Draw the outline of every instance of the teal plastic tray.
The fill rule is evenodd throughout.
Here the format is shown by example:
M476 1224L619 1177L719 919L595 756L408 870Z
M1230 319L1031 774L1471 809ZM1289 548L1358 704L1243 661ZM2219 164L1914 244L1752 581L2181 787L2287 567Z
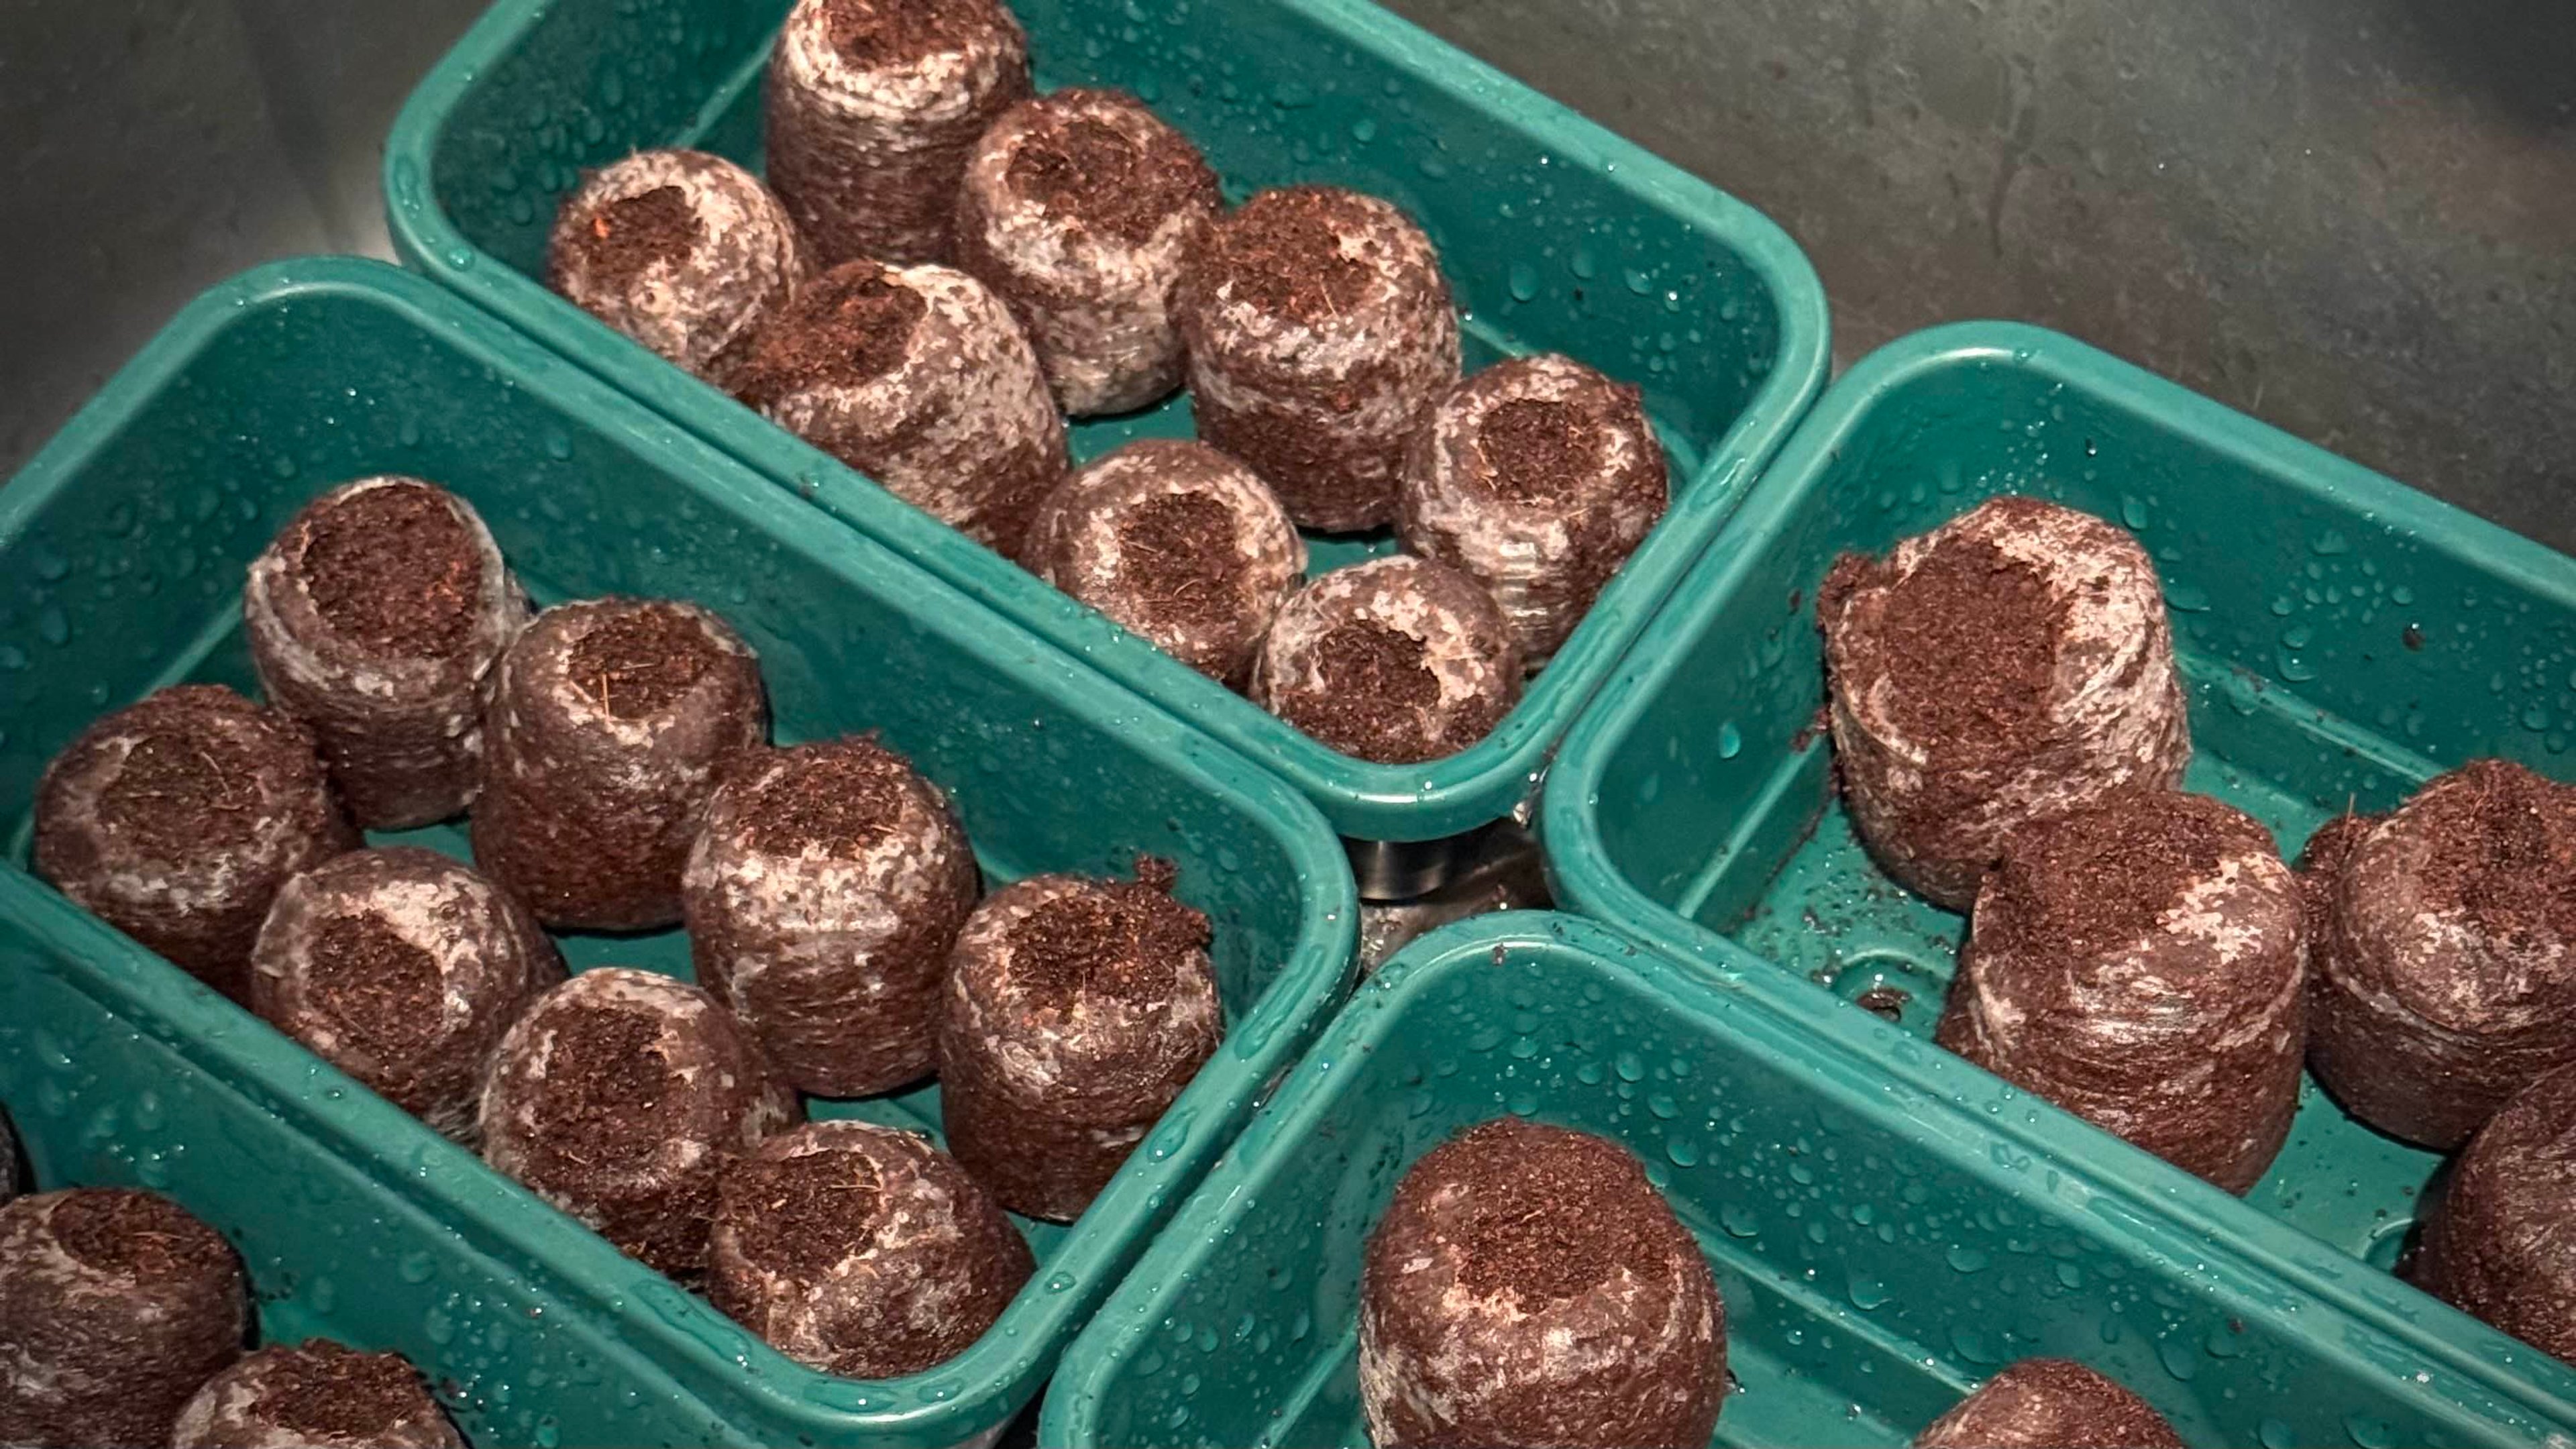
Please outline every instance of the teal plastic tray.
M1356 1299L1363 1242L1411 1160L1465 1126L1509 1112L1618 1138L1636 1152L1708 1256L1727 1306L1734 1379L1715 1442L1743 1446L1902 1445L1978 1381L2025 1355L2075 1357L2131 1385L2199 1446L2411 1446L2546 1443L2569 1407L2520 1383L2472 1350L2346 1310L2211 1237L2192 1204L2030 1147L1993 1119L1896 1080L1860 1050L1816 1038L1767 994L1744 989L1774 968L1721 944L1707 968L1666 959L1603 926L1560 915L1485 916L1423 938L1364 986L1074 1344L1048 1398L1039 1439L1049 1446L1366 1445L1355 1387Z
M385 169L392 237L405 260L860 528L1289 778L1348 836L1378 840L1437 840L1509 814L1531 795L1551 747L1816 394L1828 362L1826 304L1811 266L1778 227L1746 206L1374 7L1354 0L1016 0L1042 84L1132 88L1204 149L1236 199L1261 186L1308 180L1356 187L1402 203L1438 242L1462 310L1470 367L1525 350L1561 350L1641 386L1673 460L1674 505L1510 716L1480 745L1427 766L1376 766L1329 750L909 506L544 290L537 281L550 219L581 171L650 145L693 145L759 165L764 59L787 0L501 0L420 85L392 132ZM1073 429L1077 460L1137 436L1189 434L1185 400ZM1315 548L1318 570L1391 546L1384 536Z
M2379 1269L2394 1262L2439 1159L2357 1125L2309 1082L2288 1146L2242 1203L1928 1046L1965 924L1894 887L1861 850L1831 788L1814 590L1839 551L1884 549L2000 491L2036 493L2125 524L2154 554L2175 628L2197 755L2185 782L2263 819L2292 859L2315 824L2349 807L2385 810L2442 767L2499 754L2565 778L2576 697L2576 563L2069 339L2030 327L1976 323L1924 332L1866 358L1832 388L1567 741L1549 785L1541 825L1560 900L1678 950L1733 962L1731 942L1778 964L1768 989L1827 1033L1872 1047L1896 1080L1992 1112L2035 1148L2191 1203L2226 1241L2334 1281L2334 1293L2422 1323L2562 1399L2576 1393L2576 1371L2467 1322L2370 1267L2314 1253L2319 1241ZM1835 1000L1883 986L1907 993L1900 1035Z
M0 878L0 1082L54 1178L163 1184L245 1242L273 1313L403 1349L455 1392L481 1441L947 1444L999 1426L1034 1395L1067 1340L1347 989L1357 908L1338 843L1317 813L1282 784L443 291L379 263L317 260L261 269L189 306L0 496L0 821L15 833ZM473 502L541 603L614 591L697 599L722 611L760 652L782 741L874 728L952 793L992 881L1041 870L1123 870L1140 849L1178 862L1182 895L1214 919L1228 1040L1082 1220L1068 1229L1022 1223L1041 1260L1038 1275L976 1346L937 1370L884 1384L839 1380L798 1366L24 874L27 808L42 764L96 714L180 679L252 684L237 618L245 566L300 504L343 478L388 470L435 478ZM563 940L576 968L617 961L688 975L685 939L676 932ZM937 1130L935 1089L816 1109ZM392 837L466 853L453 826Z

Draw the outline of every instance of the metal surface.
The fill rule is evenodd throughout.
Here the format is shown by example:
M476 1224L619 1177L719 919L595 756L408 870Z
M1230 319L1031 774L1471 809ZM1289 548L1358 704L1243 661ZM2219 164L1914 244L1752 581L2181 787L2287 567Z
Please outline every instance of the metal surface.
M1949 317L2019 316L2065 329L2556 546L2576 547L2576 152L2576 7L2559 0L1677 0L1393 0L1394 8L1765 208L1801 240L1827 279L1845 359L1905 330ZM302 250L382 251L374 158L405 90L480 7L473 1L17 0L0 8L0 174L10 225L1 230L0 472L14 466L189 294L253 260Z
M261 260L300 253L352 252L389 257L376 174L382 139L409 88L482 8L480 0L8 0L0 5L0 242L0 399L0 477L12 472L127 358L203 287Z
M1508 822L1500 822L1467 840L1433 843L1455 848L1444 862L1445 879L1411 899L1382 900L1369 895L1364 875L1359 942L1361 973L1373 973L1408 943L1434 929L1468 917L1497 911L1553 909L1554 904L1537 841L1527 830Z

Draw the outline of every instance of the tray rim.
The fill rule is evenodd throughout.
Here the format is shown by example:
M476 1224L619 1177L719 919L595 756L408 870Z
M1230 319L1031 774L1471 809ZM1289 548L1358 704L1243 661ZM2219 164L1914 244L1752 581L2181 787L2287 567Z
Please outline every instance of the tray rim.
M29 535L32 520L207 347L230 328L255 323L263 310L319 295L349 298L384 309L525 390L551 397L630 451L662 454L675 482L843 574L864 591L909 599L924 628L1026 682L1032 692L1130 742L1155 764L1221 799L1276 840L1307 900L1296 945L1220 1051L1234 1090L1203 1072L1165 1114L1218 1122L1242 1113L1322 1025L1355 973L1357 895L1341 846L1312 804L1261 768L841 522L817 528L812 513L725 454L427 281L378 260L316 256L262 264L214 286L183 307L0 491L0 554ZM93 1000L103 992L167 1026L199 1063L225 1063L224 1084L289 1106L307 1140L383 1182L398 1178L418 1205L494 1214L519 1251L547 1259L597 1317L623 1326L657 1366L683 1362L706 1382L723 1383L775 1424L823 1437L868 1434L890 1443L949 1444L1003 1423L1033 1396L1063 1347L1116 1282L1122 1233L1141 1251L1174 1188L1212 1160L1226 1134L1199 1129L1182 1149L1156 1161L1136 1154L1057 1247L1050 1272L1073 1274L1073 1287L1050 1293L1035 1278L976 1345L934 1369L895 1380L849 1381L795 1364L697 1299L708 1326L749 1346L750 1363L632 1302L612 1310L584 1285L645 1271L573 1220L12 864L0 862L0 912L72 963ZM435 1190L393 1162L399 1151L421 1152L450 1169ZM276 1088L289 1067L295 1079L342 1085L336 1101Z
M1639 553L1606 592L1628 615L1616 637L1585 622L1560 656L1573 669L1543 671L1494 734L1454 756L1409 767L1364 762L1328 749L886 492L871 481L638 345L469 242L438 203L429 166L454 107L559 1L498 0L416 88L396 118L382 171L391 239L405 265L454 289L771 478L971 592L978 599L1271 767L1311 797L1344 835L1390 841L1438 840L1510 814L1534 796L1556 745L1656 609L1709 544L1821 390L1831 362L1828 300L1814 266L1782 228L1760 211L1367 0L1262 0L1273 7L1297 12L1462 104L1491 113L1632 197L1731 247L1769 294L1779 314L1780 355Z
M1698 562L1567 737L1542 799L1539 833L1550 879L1566 909L1622 925L1656 949L1728 971L1738 959L1761 964L1748 987L1806 1019L1810 1031L1874 1056L1883 1072L1913 1089L1928 1089L1947 1072L1999 1088L2003 1080L1929 1047L1912 1063L1869 1041L1894 1042L1896 1032L1818 985L1654 900L1609 861L1596 808L1602 773L1764 553L1774 546L1880 399L1923 376L1962 367L2009 367L2101 397L2113 405L2170 418L2181 432L2309 497L2366 513L2438 551L2466 559L2576 615L2576 560L2063 334L2019 322L1968 320L1911 333L1872 352L1834 383L1754 489L1724 538ZM2488 1382L2508 1382L2576 1429L2576 1370L2044 1100L2035 1123L1995 1123L2016 1146L2127 1179L2211 1241L2229 1241L2284 1281Z
M2074 1212L2112 1218L2168 1276L2190 1278L2246 1314L2269 1316L2321 1356L2339 1359L2360 1376L2392 1374L2393 1353L2547 1422L2576 1424L2576 1398L2512 1379L2471 1350L2501 1344L2537 1360L2545 1356L2428 1297L2434 1322L2425 1326L2326 1282L2281 1273L2262 1256L2217 1234L2199 1205L2162 1182L2114 1181L1952 1101L1947 1092L1888 1077L1876 1056L1843 1033L1818 1033L1812 1020L1761 985L1779 969L1728 942L1708 959L1692 960L1601 920L1555 912L1501 912L1473 918L1425 934L1359 987L1251 1126L1237 1138L1067 1352L1043 1411L1039 1442L1071 1449L1099 1444L1096 1415L1114 1376L1152 1333L1173 1287L1217 1251L1266 1162L1293 1153L1327 1111L1357 1088L1345 1062L1366 1054L1406 1025L1406 1008L1458 975L1482 972L1503 949L1572 947L1594 968L1670 1005L1697 1035L1725 1037L1804 1076L1810 1089L2014 1197L2059 1202ZM2478 1407L2455 1396L2444 1401L2452 1416L2476 1415ZM1997 1153L2023 1154L2015 1167L1998 1162Z

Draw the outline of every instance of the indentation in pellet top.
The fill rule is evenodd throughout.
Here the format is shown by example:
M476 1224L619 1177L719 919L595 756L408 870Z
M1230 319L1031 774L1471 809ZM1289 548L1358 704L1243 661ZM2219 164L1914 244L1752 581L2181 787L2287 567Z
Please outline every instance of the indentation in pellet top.
M406 658L445 658L472 638L481 601L483 558L480 543L440 492L417 483L392 483L351 492L309 519L297 569L316 610L336 635L378 652Z
M1633 1157L1609 1142L1572 1133L1509 1134L1524 1139L1499 1152L1498 1134L1490 1131L1449 1159L1462 1205L1454 1228L1460 1280L1477 1295L1511 1293L1528 1311L1576 1297L1625 1269L1652 1271L1663 1263L1673 1248L1669 1219Z
M557 1157L588 1172L649 1164L664 1142L667 1127L662 1110L673 1086L674 1070L663 1049L664 1022L656 1014L604 1005L584 1005L577 1026L570 1016L555 1022L542 1078L543 1086L530 1108L529 1145L537 1152Z
M434 1044L444 1027L445 982L437 960L373 910L334 915L315 930L308 956L308 994L312 1001L370 1053L390 1062L403 1060Z
M1012 156L1004 178L1011 191L1073 225L1096 230L1135 246L1147 242L1172 214L1184 208L1207 187L1210 173L1194 152L1181 146L1149 152L1116 128L1085 116L1056 125L1032 127Z
M1243 554L1232 510L1204 493L1183 491L1152 498L1133 507L1117 525L1121 582L1132 594L1144 618L1156 626L1178 630L1224 626L1237 612L1236 574Z
M2271 856L2274 844L2252 818L2202 798L2140 791L2027 829L2009 852L2006 867L1991 878L1991 889L2013 897L1998 917L2018 922L2020 940L1979 940L1979 948L2000 953L2033 950L2076 961L2098 960L2151 937L2192 886L2215 879L2230 856Z
M1019 990L1045 1009L1068 1012L1080 1001L1105 997L1143 1008L1167 997L1176 968L1210 944L1213 935L1206 917L1169 895L1173 877L1168 864L1142 862L1136 882L1094 882L1085 890L1044 900L1010 928L1011 978Z
M2501 761L2481 760L2462 767L2452 789L2425 792L2411 808L2429 845L2422 876L2425 903L2434 910L2464 909L2485 935L2536 949L2555 941L2576 944L2576 789Z
M584 252L594 285L615 292L627 291L654 263L679 261L687 257L704 237L704 224L686 194L677 185L662 185L611 202L601 208L571 241Z
M886 268L858 265L829 272L765 329L746 365L740 386L745 401L761 407L811 385L860 385L892 373L910 353L915 328L928 308L924 297Z
M1425 647L1418 638L1374 620L1363 619L1335 626L1314 649L1323 686L1333 697L1314 706L1323 713L1341 715L1362 731L1389 706L1406 710L1430 707L1439 701L1438 679L1425 664Z
M1318 189L1293 188L1264 193L1237 212L1231 223L1214 234L1209 262L1227 297L1309 325L1335 319L1366 301L1376 278L1372 268L1345 248L1345 238L1351 228L1341 194Z
M56 1242L75 1259L101 1272L144 1281L190 1276L190 1264L229 1252L212 1230L170 1200L151 1193L124 1189L69 1193L56 1204L46 1222Z
M1894 693L1893 714L1900 728L1913 738L1950 744L1964 755L2017 752L2048 717L2067 609L2036 571L1980 537L1946 538L1892 585L1877 639Z
M741 1181L730 1189L734 1200L756 1209L739 1215L734 1228L739 1249L751 1263L778 1273L819 1280L867 1245L871 1226L885 1206L882 1179L877 1165L861 1152L826 1148L780 1159L755 1154L733 1169Z
M795 769L772 772L758 788L756 798L744 805L745 842L753 851L790 857L811 850L836 858L860 859L892 835L901 818L910 770L903 760L877 747L810 752L799 758Z
M311 1340L291 1352L292 1362L271 1361L272 1372L262 1375L254 1412L260 1419L305 1433L336 1436L360 1443L396 1424L436 1412L412 1366L397 1353L362 1353L327 1340Z
M958 51L979 36L1007 23L992 0L825 0L824 36L834 51L851 66L869 71L911 64L934 55Z
M1484 418L1478 430L1478 451L1499 493L1518 503L1553 503L1574 495L1601 468L1602 434L1580 407L1564 401L1520 398L1501 403Z
M647 606L612 612L606 620L584 633L567 652L566 676L570 684L613 720L632 721L653 717L682 699L724 654L698 617L682 610Z
M267 810L261 787L262 758L253 741L223 730L205 729L184 732L171 727L185 717L176 715L134 741L96 800L97 821L136 853L155 859L186 860L209 848L235 847L252 841Z

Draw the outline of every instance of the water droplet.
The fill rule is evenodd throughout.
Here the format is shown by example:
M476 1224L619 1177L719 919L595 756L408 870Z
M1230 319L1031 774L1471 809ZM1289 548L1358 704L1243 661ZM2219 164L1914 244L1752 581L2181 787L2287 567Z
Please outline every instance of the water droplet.
M1657 1093L1647 1097L1647 1106L1651 1114L1660 1119L1669 1120L1677 1116L1679 1108L1674 1098L1667 1094Z
M1604 1067L1598 1062L1587 1061L1578 1066L1575 1073L1577 1080L1586 1085L1597 1086L1604 1081L1606 1074Z
M1148 1142L1148 1159L1152 1161L1166 1160L1180 1151L1187 1143L1194 1113L1185 1110L1175 1112Z
M426 1283L435 1274L435 1263L431 1254L424 1250L415 1250L406 1253L398 1260L397 1267L398 1276L405 1282L413 1284Z
M1690 1139L1676 1137L1667 1140L1665 1149L1667 1157L1677 1166L1687 1168L1696 1166L1701 1159L1700 1149Z
M2133 530L2147 528L2151 516L2145 501L2132 495L2123 495L2121 502L2121 513L2124 523Z
M1643 296L1652 294L1654 287L1652 278L1646 273L1638 269L1630 268L1623 271L1623 282L1632 293Z
M1614 1059L1614 1070L1623 1081L1633 1083L1641 1080L1646 1072L1642 1058L1633 1051L1621 1051Z
M2350 540L2340 530L2328 529L2312 540L2310 546L2313 552L2322 556L2333 556L2350 552L2352 547Z
M1371 118L1364 117L1351 124L1350 133L1355 141L1366 144L1374 140L1379 131L1378 124Z
M1733 759L1739 755L1743 746L1741 732L1731 720L1720 725L1717 740L1717 748L1720 759Z
M61 607L49 603L40 608L37 618L37 631L40 638L49 645L60 646L68 642L71 632L68 619Z
M2412 605L2417 597L2410 586L2398 585L2390 591L2390 601L2400 606Z
M1965 1274L1976 1273L1988 1266L1991 1258L1983 1251L1961 1244L1952 1244L1944 1257L1952 1270Z
M452 269L460 271L470 270L475 264L476 254L470 247L460 242L445 249L441 254L441 259Z
M1990 1350L1982 1334L1975 1330L1964 1326L1953 1329L1951 1336L1952 1346L1958 1357L1971 1363L1988 1364L1998 1362L2001 1358Z
M1535 299L1539 290L1539 279L1536 270L1525 262L1513 262L1507 272L1507 283L1510 295L1515 301L1526 303Z
M425 203L420 174L416 163L407 158L397 158L389 169L389 188L394 204L409 216L417 217L425 210Z
M540 439L543 450L549 457L559 461L569 459L572 453L572 441L567 433L558 428L548 428Z
M560 1442L560 1432L554 1417L546 1416L539 1419L532 1429L532 1438L539 1449L556 1449Z
M2159 1359L2166 1371L2177 1380L2189 1381L2196 1375L2199 1365L2188 1345L2178 1339L2169 1337L2158 1342L2156 1347Z
M2354 1443L2364 1449L2394 1449L2395 1440L2389 1425L2385 1421L2366 1415L2356 1414L2347 1418L2345 1426L2347 1433Z
M1569 266L1574 275L1580 279L1589 280L1597 276L1599 265L1598 260L1588 248L1578 247L1570 259Z
M2070 1289L2080 1289L2083 1285L2083 1273L2076 1263L2061 1261L2055 1265L2055 1274L2061 1284Z
M432 1343L443 1347L452 1341L455 1333L455 1322L449 1314L439 1309L432 1309L424 1317L424 1333Z
M1855 1276L1850 1281L1848 1292L1851 1302L1857 1307L1864 1310L1874 1310L1889 1301L1891 1293L1883 1282L1873 1277Z
M2267 1449L2297 1449L2297 1433L2288 1425L2278 1420L2267 1418L2260 1422L2257 1432L2260 1443Z

